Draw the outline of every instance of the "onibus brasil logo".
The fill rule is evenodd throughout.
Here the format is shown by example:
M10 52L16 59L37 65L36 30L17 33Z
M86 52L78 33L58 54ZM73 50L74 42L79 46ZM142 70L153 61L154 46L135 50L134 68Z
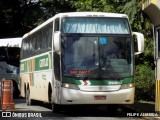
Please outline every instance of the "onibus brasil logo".
M2 116L3 118L6 117L4 118L8 117L6 118L17 117L22 117L20 118L27 117L31 117L35 118L42 117L42 114L41 113L37 113L27 112L29 113L24 112L20 113L21 112L2 112Z

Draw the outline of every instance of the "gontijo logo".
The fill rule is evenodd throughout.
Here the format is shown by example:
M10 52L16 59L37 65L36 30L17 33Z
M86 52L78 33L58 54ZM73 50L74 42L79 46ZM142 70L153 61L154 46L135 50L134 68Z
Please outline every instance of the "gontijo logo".
M40 59L39 62L39 66L42 67L47 67L48 65L48 58L43 58L45 59Z

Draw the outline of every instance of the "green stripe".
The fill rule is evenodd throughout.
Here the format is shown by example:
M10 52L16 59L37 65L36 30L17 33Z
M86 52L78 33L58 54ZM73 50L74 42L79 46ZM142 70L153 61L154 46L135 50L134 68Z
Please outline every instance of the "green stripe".
M49 55L49 66L51 70L52 68L52 52L50 52Z
M21 73L38 71L52 69L52 52L46 54L45 55L36 57L31 59L26 60L22 62L21 63L20 71ZM30 63L30 64L28 67L27 62L28 60ZM34 65L34 71L33 70L32 65ZM36 63L33 63L32 59L34 59L34 62Z
M93 86L98 85L113 85L124 84L133 83L134 82L134 78L132 77L127 77L129 78L125 78L121 80L87 80L90 81L91 85L95 85ZM81 80L77 80L73 78L66 77L62 77L62 82L65 83L69 83L79 85L83 84L79 81Z
M35 58L35 71L44 70L50 69L49 68L49 59L48 54L40 57Z

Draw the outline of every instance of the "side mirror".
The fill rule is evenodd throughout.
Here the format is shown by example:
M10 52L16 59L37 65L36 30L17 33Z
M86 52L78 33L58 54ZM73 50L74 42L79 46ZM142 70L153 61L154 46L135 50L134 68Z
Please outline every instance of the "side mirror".
M54 47L55 51L60 51L60 44L61 46L60 41L60 32L58 31L57 30L54 34Z
M135 48L137 48L137 50L135 50L135 55L142 54L140 53L144 52L144 35L141 33L137 32L133 32L133 34L135 37L135 41L136 45L135 43Z

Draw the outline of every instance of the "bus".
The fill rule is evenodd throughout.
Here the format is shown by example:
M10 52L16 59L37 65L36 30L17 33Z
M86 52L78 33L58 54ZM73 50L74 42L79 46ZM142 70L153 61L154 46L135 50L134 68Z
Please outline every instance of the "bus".
M19 71L20 61L20 50L22 38L18 37L20 38L8 38L0 39L0 81L4 80L2 79L8 80L12 80L13 82L13 95L14 97L18 97L19 95L20 94L18 85L19 81L19 73L20 69Z
M59 112L61 106L70 105L99 104L133 104L134 102L135 87L134 76L134 66L135 68L134 59L135 55L143 52L144 48L144 38L143 34L136 32L132 32L131 29L128 18L125 14L96 12L72 12L68 13L61 13L57 14L23 36L22 40L20 64L20 86L21 96L26 98L27 105L32 105L34 99L35 100L51 103L53 113L54 112Z

